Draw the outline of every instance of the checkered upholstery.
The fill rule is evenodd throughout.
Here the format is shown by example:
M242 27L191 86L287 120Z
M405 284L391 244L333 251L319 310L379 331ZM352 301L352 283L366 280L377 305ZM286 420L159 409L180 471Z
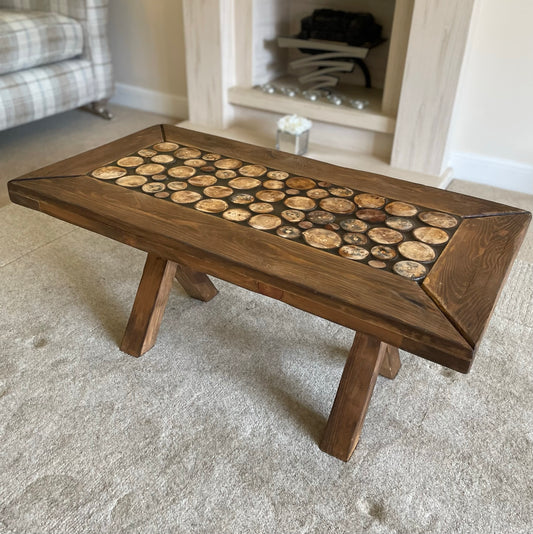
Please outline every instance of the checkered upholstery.
M8 73L37 66L69 59L81 54L83 45L83 32L81 24L73 19L53 13L34 11L26 12L6 10L0 10L0 74Z
M4 25L0 24L0 130L110 97L113 91L112 68L107 39L108 0L0 0L0 20L7 12L9 21ZM71 21L72 29L60 28L36 31L35 24L39 21L47 20L64 23ZM22 26L30 32L13 38L13 15L28 17ZM17 38L21 40L23 46L16 51L4 48L3 43L13 43ZM11 35L3 40L2 28L11 30ZM51 55L50 49L55 47L54 54L65 54L60 59L58 55ZM52 36L47 44L42 35ZM56 38L63 43L51 44ZM36 59L40 48L41 60ZM80 34L82 39L81 47L79 42Z

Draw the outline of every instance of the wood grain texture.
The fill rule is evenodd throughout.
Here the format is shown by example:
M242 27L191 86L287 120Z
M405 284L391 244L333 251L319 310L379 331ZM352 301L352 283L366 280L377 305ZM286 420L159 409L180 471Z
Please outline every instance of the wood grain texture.
M212 216L91 178L78 177L65 179L40 179L32 181L13 181L8 185L13 198L26 197L41 211L138 248L255 291L261 282L280 289L280 299L289 304L355 330L378 336L385 342L463 372L470 367L471 348L434 303L417 284L390 273L376 270L270 234L264 234L222 219L213 224Z
M391 379L394 379L397 375L401 367L401 362L398 348L394 347L390 345L386 345L385 353L379 370L379 374L384 377Z
M223 129L231 116L231 110L227 100L227 90L232 82L234 69L233 58L233 0L183 0L183 10L185 39L187 43L186 52L187 82L188 94L195 97L189 99L189 119L193 122Z
M520 246L531 219L531 214L525 213L516 215L468 219L463 222L424 281L422 286L448 316L450 320L475 349L478 345L517 252Z
M209 151L222 153L226 155L304 176L320 181L332 182L336 184L354 188L408 203L412 203L461 216L474 216L507 213L521 213L525 210L444 190L437 189L407 181L342 167L245 143L170 125L163 125L163 131L166 139L199 147Z
M176 279L190 297L200 300L204 302L208 302L218 294L218 291L206 274L194 270L186 266L181 265L177 265L175 276Z
M349 460L358 442L366 414L381 365L387 349L387 345L380 342L378 338L357 332L344 369L330 415L320 445L321 450L344 461Z
M153 254L148 254L141 280L130 316L120 347L122 351L134 356L139 357L151 348L155 343L175 274L177 265L173 262L165 260Z
M391 159L392 166L435 175L441 175L445 165L445 153L458 82L470 26L470 21L475 0L432 0L431 2L415 1L402 87Z
M405 64L413 10L414 6L414 0L396 0L394 10L394 14L392 30L390 38L390 44L385 77L382 102L382 111L389 116L396 116L397 114L403 80Z

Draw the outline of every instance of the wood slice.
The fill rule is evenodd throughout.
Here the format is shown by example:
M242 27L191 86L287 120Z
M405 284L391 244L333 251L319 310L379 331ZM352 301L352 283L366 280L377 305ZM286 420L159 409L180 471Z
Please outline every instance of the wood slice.
M272 179L279 180L285 180L290 175L286 172L282 171L270 171L267 173L267 177Z
M148 163L140 166L136 168L136 173L143 175L151 175L160 174L165 171L165 167L162 165L154 163Z
M201 159L188 159L184 161L184 163L185 165L196 168L204 167L205 165L205 161Z
M215 167L219 169L225 169L223 170L232 169L237 169L242 166L243 162L237 159L229 158L225 158L219 160L215 162Z
M368 237L365 235L361 233L348 233L343 236L343 240L347 243L353 245L364 245L368 243Z
M287 187L300 190L307 190L312 189L316 187L316 182L308 178L302 177L293 177L286 180Z
M401 242L403 239L403 235L399 232L393 229L383 227L371 228L367 233L368 237L374 241L380 244L395 244Z
M313 188L315 189L308 190L306 193L307 196L314 199L321 199L325 198L329 196L329 192L327 190L319 188Z
M364 248L359 246L353 245L343 245L339 250L339 254L343 257L353 260L359 261L365 259L370 253Z
M286 226L280 226L276 231L277 235L278 235L284 238L293 239L300 237L301 233L300 229L294 228L295 227L284 225Z
M186 190L182 191L178 191L172 194L170 198L174 202L180 204L187 204L191 203L196 202L202 198L201 194L194 191Z
M224 198L230 196L235 192L230 187L222 186L210 186L204 188L203 193L210 198Z
M187 147L183 147L173 153L177 157L184 160L188 159L199 158L201 155L201 151L195 148Z
M141 186L147 182L147 178L143 176L137 175L128 175L117 179L115 183L124 187L132 188Z
M366 193L362 193L355 196L354 199L355 203L361 208L382 208L385 204L385 198L381 196L373 194Z
M354 193L355 192L351 189L346 187L333 186L329 188L329 193L332 195L339 197L351 197Z
M447 232L439 228L431 227L420 227L413 230L413 235L419 240L425 243L435 245L446 243L449 239Z
M188 179L188 183L194 186L200 187L204 187L211 186L217 182L217 180L214 176L210 175L198 175Z
M219 213L224 211L228 209L228 205L224 200L211 198L207 199L201 200L195 204L194 208L202 212L211 213Z
M216 171L215 176L220 179L229 179L234 178L238 175L235 171L231 170L220 170Z
M393 269L395 273L412 280L417 280L423 278L427 273L426 267L419 263L414 261L407 261L403 260L405 261L400 261L394 264Z
M351 232L364 232L368 229L369 225L365 222L359 219L346 219L340 222L340 226L346 231Z
M168 152L173 151L179 148L179 145L175 143L171 142L161 142L154 145L153 146L154 149L160 152Z
M355 204L351 201L347 199L335 197L330 197L320 200L320 207L324 210L339 214L348 214L352 213L355 209Z
M151 158L151 161L155 163L163 164L167 164L173 162L175 159L172 155L168 154L157 154Z
M255 194L256 198L262 201L267 202L277 202L283 200L285 197L285 193L281 191L275 190L260 190Z
M248 208L252 211L256 213L268 213L273 212L274 208L271 204L264 202L258 202L250 204L249 204Z
M249 204L255 201L255 197L251 195L246 193L238 193L233 195L230 199L233 203L238 204Z
M106 166L98 168L91 172L91 175L102 180L109 180L119 178L127 174L126 169L115 166Z
M127 157L121 158L117 161L117 165L124 167L136 167L143 164L145 160L141 157L137 156L129 156Z
M293 209L288 209L290 210L285 210L281 212L281 216L286 220L289 222L291 222L295 223L301 221L305 218L305 213L301 211Z
M234 188L234 189L243 190L253 189L261 185L261 181L257 179L253 178L243 177L239 177L233 179L228 182L230 186Z
M452 215L440 212L436 212L423 212L419 214L419 219L423 222L431 226L442 228L453 228L458 224L458 220Z
M279 190L284 189L284 182L283 182L279 180L270 179L263 182L263 187L267 189L275 190Z
M223 212L222 217L228 220L236 222L240 222L248 220L252 214L247 210L240 208L230 208Z
M307 244L313 247L321 249L331 249L336 248L342 245L342 241L339 235L332 231L321 228L312 228L303 232L303 236Z
M140 156L147 157L151 157L157 154L156 150L145 148L143 149L142 149L137 152Z
M248 224L254 228L262 230L271 230L276 228L281 225L282 222L280 218L274 215L268 214L262 214L253 216L249 219Z
M408 231L412 229L415 224L409 219L404 218L400 217L390 217L385 221L387 226L396 230L404 231Z
M325 181L321 181L317 184L321 187L327 188L333 185L329 182Z
M167 187L172 190L177 191L187 189L188 186L186 182L180 181L172 181L167 184Z
M299 221L298 226L302 229L309 229L313 227L314 227L314 225L311 221L305 220L300 222Z
M145 183L142 187L142 191L148 193L155 193L160 192L164 190L166 186L163 184L159 182L151 182L149 183Z
M325 227L326 229L334 231L338 231L340 228L339 224L335 223L329 223L325 225Z
M163 192L158 192L154 194L154 197L159 198L168 198L170 195L170 193L166 191L161 191Z
M194 175L197 171L193 168L184 166L176 166L168 169L167 173L172 177L177 178L189 178Z
M316 224L320 225L324 225L329 224L335 222L335 215L329 212L320 210L315 210L307 213L307 219Z
M163 174L155 174L157 175L152 175L152 180L159 181L163 181L167 179L167 176Z
M203 155L202 158L207 161L216 161L220 159L221 159L222 156L220 154L214 153L207 153Z
M356 216L361 219L368 222L373 224L385 222L386 218L386 214L382 211L377 209L370 209L366 208L364 209L360 209L356 212Z
M378 260L370 260L367 264L374 268L382 269L386 267L386 263L382 261Z
M290 196L298 195L302 192L299 191L301 190L295 189L288 188L290 189L286 189L285 191L287 195L292 195Z
M411 204L406 203L397 201L393 201L385 206L385 210L390 214L395 216L406 217L414 216L418 211L416 207Z
M422 262L427 262L435 260L436 255L435 251L427 244L416 241L406 241L398 245L399 252L405 257L411 260Z
M284 200L284 204L288 207L294 209L304 211L310 211L316 207L316 202L308 197L298 196L294 196Z
M213 172L217 169L214 166L210 165L205 165L201 167L199 167L199 171L200 170L205 173L209 172Z
M239 173L244 176L249 177L258 177L263 175L267 172L267 168L261 165L246 165L238 169Z
M396 251L391 247L384 245L380 245L372 247L371 251L372 255L380 260L390 260L396 257L397 255Z

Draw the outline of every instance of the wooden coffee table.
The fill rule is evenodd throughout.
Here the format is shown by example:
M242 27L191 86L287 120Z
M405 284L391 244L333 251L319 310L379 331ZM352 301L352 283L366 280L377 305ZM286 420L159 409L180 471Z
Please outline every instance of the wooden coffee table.
M190 296L207 302L218 293L207 275L212 275L353 329L356 333L320 447L327 453L348 461L357 443L378 373L393 379L400 366L398 347L462 373L469 372L477 347L532 215L521 209L369 173L342 168L320 162L167 125L153 127L11 181L8 186L11 200L148 252L146 265L120 349L138 357L154 345L173 278L177 278Z

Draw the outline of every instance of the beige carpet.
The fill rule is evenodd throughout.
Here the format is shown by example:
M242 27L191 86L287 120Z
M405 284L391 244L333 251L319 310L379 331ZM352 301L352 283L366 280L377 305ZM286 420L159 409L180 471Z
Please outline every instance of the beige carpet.
M9 203L6 187L7 181L23 174L90 149L154 124L163 123L177 123L176 119L110 104L109 109L114 113L113 121L107 121L95 115L82 110L73 110L11 129L0 131L0 206Z
M533 358L533 265L531 236L519 255L469 375L462 375L404 353L402 369L394 382L379 377L359 446L347 465L322 453L317 447L352 338L350 331L272 300L215 280L221 293L207 305L188 298L177 285L171 295L156 347L139 360L121 353L117 347L129 313L144 261L143 253L21 207L9 205L0 209L0 475L0 533L327 533L531 533L533 518ZM533 209L533 198L456 181L451 188Z

